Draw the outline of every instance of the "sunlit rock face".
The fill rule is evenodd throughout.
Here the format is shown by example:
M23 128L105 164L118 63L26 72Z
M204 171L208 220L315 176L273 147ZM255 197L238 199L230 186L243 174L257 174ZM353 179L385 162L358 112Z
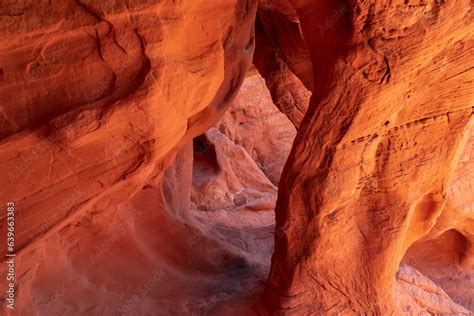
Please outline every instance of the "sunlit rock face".
M291 122L275 105L272 101L269 91L265 86L265 81L260 75L253 73L249 73L243 84L235 101L216 126L221 132L225 134L237 144L242 146L257 164L259 168L274 185L278 185L284 165L288 156L294 139L296 135L296 130Z
M388 4L377 1L317 1L293 0L299 18L304 38L312 60L314 80L312 100L281 178L276 211L275 251L272 260L272 267L264 296L257 308L264 314L398 314L409 311L404 307L418 305L407 295L403 300L395 277L401 262L407 252L407 261L438 282L456 303L472 309L473 254L471 246L473 241L472 185L472 145L468 140L472 125L473 75L471 62L465 59L473 53L472 10L469 0L426 4L398 1ZM455 283L443 270L455 271L462 266L462 273ZM425 312L442 311L425 301Z
M474 176L474 129L471 128L470 135L449 185L449 189L447 193L445 207L429 234L413 244L405 254L404 261L415 267L442 287L456 303L474 311L474 256L473 249L474 223L474 186L473 180Z

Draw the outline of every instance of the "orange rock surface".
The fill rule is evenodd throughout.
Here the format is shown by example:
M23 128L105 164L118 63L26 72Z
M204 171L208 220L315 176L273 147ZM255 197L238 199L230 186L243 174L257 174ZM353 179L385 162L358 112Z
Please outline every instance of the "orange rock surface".
M1 315L395 315L449 314L470 315L474 312L474 167L473 160L474 28L471 1L316 1L312 0L136 1L6 1L0 7L0 203L15 203L15 312L6 307L7 258L0 265ZM1 211L0 243L7 235L6 212Z
M472 202L464 203L472 193L472 178L466 170L455 182L454 194L462 196L460 201L448 202L453 193L449 190L457 167L468 168L461 158L463 150L472 159L472 146L467 144L472 125L473 75L472 60L473 48L471 3L467 1L425 4L399 1L389 4L372 1L355 1L348 5L343 1L320 2L294 0L294 4L300 18L303 35L311 55L315 81L310 107L299 131L280 183L276 212L276 233L272 267L259 311L270 314L401 314L403 310L395 294L396 288L395 275L407 250L423 238L436 237L440 231L456 230L441 242L451 253L445 255L453 265L462 265L467 274L463 293L450 297L456 302L472 309L472 249ZM459 220L442 221L452 213L464 213ZM421 260L419 268L427 272L431 263ZM451 286L445 291L456 293ZM408 262L416 262L416 254ZM436 260L442 264L442 256ZM425 312L431 311L427 304Z
M230 0L217 3L206 1L181 2L143 1L80 1L52 2L10 1L1 4L0 27L0 94L1 114L0 167L2 171L0 201L14 201L16 208L16 314L80 315L147 314L160 304L160 285L187 268L210 273L229 266L242 266L230 250L214 250L216 243L186 223L188 209L183 208L188 201L182 193L191 185L191 175L179 170L169 176L164 173L183 146L215 124L234 98L252 60L254 45L253 29L257 2L252 0ZM208 287L190 272L181 278L183 285L193 278L200 289ZM1 236L6 236L5 212L1 212ZM0 268L2 293L7 266L2 264ZM169 285L166 297L172 297L180 286ZM186 302L177 300L170 305L170 313L179 303L186 311ZM162 270L160 262L168 264L171 268ZM1 247L1 255L5 258L5 248ZM201 249L210 250L208 257ZM199 252L199 259L192 259Z
M270 3L263 1L259 6L256 23L256 47L253 60L256 67L265 80L276 106L291 120L295 127L299 127L309 104L310 91L313 87L312 67L309 54L304 43L297 18L286 6L281 7L275 6L276 2Z

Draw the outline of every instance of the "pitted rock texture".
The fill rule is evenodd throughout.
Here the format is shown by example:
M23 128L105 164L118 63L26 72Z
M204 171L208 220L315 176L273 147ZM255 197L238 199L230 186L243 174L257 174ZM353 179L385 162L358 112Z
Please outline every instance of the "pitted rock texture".
M312 66L309 54L302 37L298 19L293 16L288 10L288 6L280 7L264 2L259 5L256 23L256 48L253 61L260 74L264 77L274 102L281 112L287 115L297 129L298 128L307 110L313 84Z
M194 140L193 185L192 198L193 208L206 211L238 209L257 210L273 210L275 205L278 184L284 164L288 156L296 131L293 125L288 119L273 103L269 92L262 77L252 70L248 74L234 102L215 127Z
M253 0L230 0L217 3L206 1L62 1L5 1L0 4L0 169L2 173L0 200L16 202L16 253L17 297L15 314L83 315L148 314L160 305L160 296L156 291L157 282L163 283L170 274L158 263L165 262L175 274L191 266L198 271L214 271L219 268L243 266L240 259L224 247L201 259L192 259L198 248L186 252L195 237L204 248L218 248L215 241L183 223L183 218L191 217L178 205L189 203L189 198L179 201L165 184L165 170L174 165L176 153L185 145L215 124L234 98L252 61L254 46L254 25L257 3ZM187 179L179 192L191 189L191 176ZM5 281L5 264L0 269L0 278ZM2 224L1 235L6 236L6 226ZM168 248L151 249L162 244ZM0 220L5 222L5 213L1 213ZM8 312L2 303L2 314ZM206 288L198 280L196 285Z
M69 1L62 4L14 1L2 4L2 56L0 60L3 78L1 82L2 130L0 169L6 173L0 182L9 190L1 192L1 200L14 200L19 206L18 220L23 223L17 232L17 249L23 248L50 228L75 214L112 209L142 188L147 180L163 173L162 162L175 150L212 126L225 111L230 101L234 98L251 62L254 42L253 33L256 5L255 1L223 1L218 5L200 2L178 4L166 2L148 1L130 3ZM34 72L40 66L42 72Z
M334 315L472 314L474 274L472 191L473 53L472 3L468 0L438 1L315 1L311 0L137 1L9 1L0 3L0 170L0 203L16 202L16 311L20 315L226 315L245 314L276 315ZM230 112L224 115L235 98L252 61L264 79L276 108L271 109L268 101L257 106L249 95L265 93L253 76ZM282 174L283 158L297 128L298 132ZM277 186L276 225L272 211ZM2 287L7 265L0 265ZM6 226L2 224L0 234L5 237ZM1 315L9 313L3 303Z
M404 261L413 266L437 283L446 291L454 301L474 312L474 254L473 250L474 236L474 190L474 129L471 129L471 134L462 154L450 184L446 199L445 208L428 235L412 245L405 255Z
M275 250L266 291L256 309L265 314L368 314L397 315L403 312L394 293L396 272L407 250L416 242L427 236L441 221L444 212L452 213L447 206L450 185L461 158L465 149L471 152L472 146L466 147L473 120L472 60L465 59L473 53L472 5L470 1L434 2L427 4L408 1L383 2L377 1L326 1L294 0L304 38L312 60L315 82L310 106L301 126L281 179L276 210ZM457 248L465 264L472 271L472 252L469 246ZM468 230L457 231L466 240L473 240ZM472 212L462 224L471 227ZM452 297L459 305L467 299L460 297ZM442 229L447 230L459 225L455 221ZM472 180L465 171L466 180L470 189ZM456 244L447 242L448 249Z
M265 81L260 75L250 73L244 82L234 102L216 126L217 128L235 143L242 146L248 153L271 182L276 186L278 186L283 167L291 149L291 146L296 135L296 130L291 122L273 103L269 92L265 85Z
M396 279L397 283L394 295L396 301L399 305L401 311L407 315L467 315L471 314L467 309L460 305L455 303L441 287L412 267L402 264L396 274Z
M198 138L198 144L194 155L193 174L193 190L192 201L197 209L209 211L226 209L245 208L256 210L274 210L277 189L269 180L243 147L235 144L230 139L215 128L211 128L203 137Z

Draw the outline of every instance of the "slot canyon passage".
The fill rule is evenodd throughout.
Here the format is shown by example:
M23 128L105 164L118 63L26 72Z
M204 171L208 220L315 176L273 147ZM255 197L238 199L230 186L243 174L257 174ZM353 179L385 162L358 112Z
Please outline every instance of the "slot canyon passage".
M474 44L473 1L343 0L102 0L5 0L0 3L0 135L1 267L2 315L472 315L474 311L474 162L473 151Z

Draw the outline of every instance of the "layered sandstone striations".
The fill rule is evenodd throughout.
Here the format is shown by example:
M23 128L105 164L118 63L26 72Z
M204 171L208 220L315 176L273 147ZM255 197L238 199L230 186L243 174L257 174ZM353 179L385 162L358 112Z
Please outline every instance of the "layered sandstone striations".
M235 143L242 146L248 153L271 182L276 186L278 186L282 170L290 151L294 139L296 135L296 130L289 120L279 110L272 101L269 91L265 86L265 82L261 76L253 73L249 73L242 86L236 99L229 109L220 120L216 127L230 139Z
M298 19L296 13L289 3L283 3L262 1L259 5L255 29L257 43L253 60L256 67L265 80L275 104L293 123L297 129L300 125L308 106L313 86L312 66L308 51L303 40Z
M255 0L195 1L17 1L0 3L0 138L1 202L16 202L16 313L45 315L216 314L257 313L266 315L389 314L468 314L473 306L473 168L472 159L473 41L472 4L469 0L423 2L403 1L363 1L261 0L258 6ZM270 92L266 91L259 76L250 75L236 103L225 116L253 60ZM278 109L289 118L299 131L282 175L281 170L295 131ZM271 210L279 183L275 230ZM270 274L265 284L270 262L273 234L276 241ZM0 266L0 278L5 281L6 265ZM276 107L268 102L269 92Z
M54 2L9 1L0 5L1 48L0 53L0 169L2 173L0 200L16 202L17 313L22 314L74 314L109 315L134 311L138 314L150 313L163 299L156 285L185 270L197 271L194 284L201 288L209 288L198 273L215 273L217 269L241 269L247 267L231 248L217 247L219 243L188 224L193 221L188 211L189 196L179 194L190 190L192 164L174 162L177 151L179 157L187 155L182 147L217 122L235 96L251 63L255 41L253 33L256 5L254 0L230 0L217 3L206 1L179 2L147 1L76 1ZM167 297L177 291L171 286L165 289ZM176 171L163 172L174 163ZM1 265L1 276L4 281L5 266ZM180 300L183 309L190 308Z
M469 139L460 158L446 196L445 208L428 234L411 246L405 255L404 261L415 267L442 287L454 301L474 312L474 255L473 251L474 237L474 188L474 129L471 128Z
M298 1L294 3L299 16L304 39L311 54L315 83L310 107L302 124L282 177L276 211L277 226L271 272L259 311L272 314L399 314L406 310L401 305L416 306L415 302L397 301L395 276L406 251L418 241L442 238L428 248L428 243L422 243L409 260L431 277L444 271L429 269L430 263L424 262L416 263L417 251L424 258L436 257L435 262L463 267L464 291L458 295L451 284L445 290L455 302L471 308L472 249L472 203L466 204L472 191L471 167L465 161L472 159L472 145L467 145L472 124L473 76L472 58L473 50L472 4L468 1L434 2L427 4L398 1L390 3L372 1ZM436 255L434 249L443 249L446 255ZM440 310L426 305L426 312ZM441 285L450 283L438 275ZM456 175L457 167L464 171Z

